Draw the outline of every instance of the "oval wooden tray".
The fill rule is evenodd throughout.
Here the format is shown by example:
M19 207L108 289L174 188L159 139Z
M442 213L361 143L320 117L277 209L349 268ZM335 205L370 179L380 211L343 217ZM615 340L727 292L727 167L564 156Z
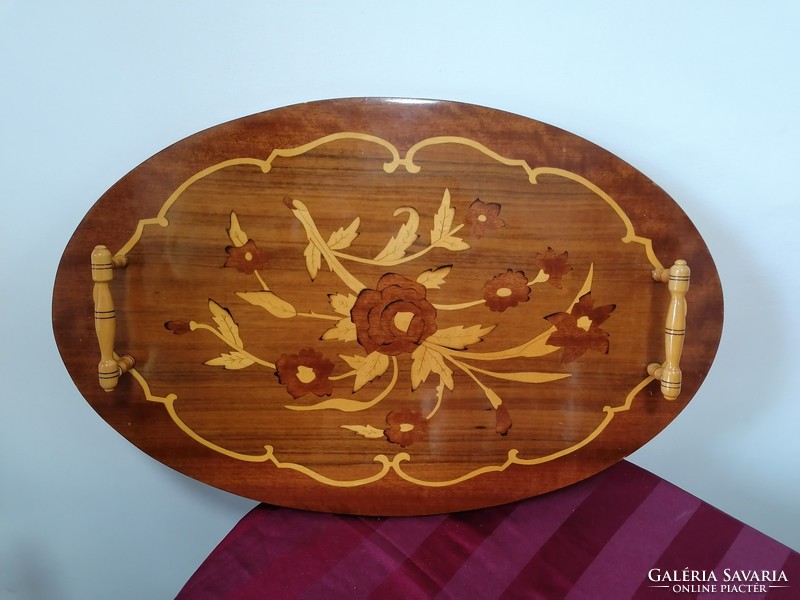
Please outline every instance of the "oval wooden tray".
M102 418L150 456L201 481L253 499L292 507L348 513L402 515L460 510L502 503L564 487L612 465L650 440L684 408L709 370L722 330L722 295L717 273L704 241L676 203L633 167L581 138L533 120L487 108L450 102L394 99L350 99L307 103L250 116L198 133L156 154L119 181L91 208L64 252L55 283L53 318L58 348L77 387ZM682 335L688 302L688 335Z

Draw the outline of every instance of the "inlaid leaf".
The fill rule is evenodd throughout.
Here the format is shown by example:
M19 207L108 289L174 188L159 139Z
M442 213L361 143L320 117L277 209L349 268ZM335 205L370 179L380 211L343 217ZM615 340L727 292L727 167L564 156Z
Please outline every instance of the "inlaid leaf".
M260 291L256 292L236 292L237 296L256 306L262 307L278 318L290 318L296 316L297 312L295 308L289 303L283 300L274 293L270 291Z
M412 384L412 390L415 390L425 381L432 372L440 375L441 380L450 391L454 390L454 384L452 376L452 371L445 363L444 355L437 351L420 345L412 354L411 376Z
M410 207L401 207L394 211L393 216L397 216L403 213L408 213L409 217L408 222L401 226L397 235L392 237L386 246L375 258L376 261L393 261L404 257L407 249L414 243L418 237L419 216L416 210Z
M369 354L361 364L357 368L353 391L356 392L365 385L381 375L386 371L389 365L389 357L376 351Z
M305 249L303 254L306 260L306 266L312 281L315 279L321 266L321 260L322 256L320 251L313 242L309 242L308 246Z
M284 204L292 210L292 212L302 225L306 233L307 239L312 240L320 240L320 233L307 207L299 200L287 196L283 198ZM329 268L336 273L343 283L356 292L363 290L366 286L362 283L340 264L336 258L328 248L323 248L324 244L320 241L318 247L323 256L328 264Z
M354 432L359 435L369 439L374 439L383 438L384 434L383 430L375 428L370 425L341 425L340 427Z
M461 350L472 344L479 342L489 333L493 330L495 326L482 327L481 325L475 325L468 327L460 325L449 327L450 328L440 329L428 338L427 341L443 346L454 349Z
M435 244L449 233L451 229L455 213L455 209L450 206L450 192L446 187L441 204L437 212L434 216L434 226L431 232L431 244Z
M356 341L357 337L356 332L356 328L350 318L344 318L337 321L335 326L325 331L321 337L324 340L338 340L347 342L352 341Z
M470 245L462 239L458 237L450 235L446 237L439 240L436 244L439 247L441 247L451 251L460 251L465 250L470 248Z
M366 359L366 356L352 355L353 356L340 354L339 357L347 363L351 368L355 370L359 369Z
M358 235L358 230L360 223L360 218L356 217L352 223L346 228L340 228L331 235L327 242L328 247L333 250L340 250L349 247L359 234Z
M571 373L545 372L528 371L522 372L512 372L490 371L475 367L472 367L472 370L494 378L524 383L545 383L570 377Z
M242 369L254 364L254 360L237 351L229 353L222 353L219 357L206 361L204 364L211 366L221 366L229 370L235 370Z
M361 401L344 398L331 398L314 404L308 405L284 405L287 409L295 411L310 411L333 410L344 412L358 412L369 409L377 403L375 400Z
M242 347L243 344L238 332L239 328L228 309L223 307L210 298L208 304L214 320L223 338L230 344L237 347Z
M422 273L417 277L416 281L428 289L439 289L445 283L445 279L452 269L452 265L446 265L441 267L427 270Z
M356 296L350 294L346 295L337 293L335 294L330 294L328 299L333 310L338 314L349 317L352 308L356 300Z
M232 211L230 215L230 226L227 230L230 238L234 246L239 247L244 246L249 239L245 232L241 229L238 218L235 212Z

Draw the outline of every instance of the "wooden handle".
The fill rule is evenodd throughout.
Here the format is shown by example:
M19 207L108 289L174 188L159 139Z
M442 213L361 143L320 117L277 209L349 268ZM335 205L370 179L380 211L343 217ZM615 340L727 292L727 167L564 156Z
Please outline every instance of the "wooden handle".
M114 391L120 375L134 366L135 362L131 356L126 355L118 359L114 352L115 328L115 311L109 283L113 278L113 269L117 267L121 268L127 266L127 259L123 257L113 257L109 249L101 244L94 248L91 257L92 270L95 326L100 350L100 361L98 367L98 376L101 387L107 392Z
M666 361L662 364L654 363L648 364L648 373L661 381L661 392L667 400L675 400L681 392L682 375L680 363L685 336L687 307L685 296L689 288L690 278L690 269L685 260L677 260L670 269L658 269L653 272L654 279L668 284L668 288L671 294L671 298L665 322L665 341Z

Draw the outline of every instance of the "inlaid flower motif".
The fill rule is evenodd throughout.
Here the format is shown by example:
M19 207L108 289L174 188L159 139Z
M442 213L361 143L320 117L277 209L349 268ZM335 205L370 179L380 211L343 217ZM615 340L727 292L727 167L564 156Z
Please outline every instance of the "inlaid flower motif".
M566 364L575 360L590 350L607 354L610 346L609 339L609 334L598 326L606 321L616 306L614 304L595 307L590 292L580 298L570 313L564 312L554 313L544 318L556 327L556 331L550 335L547 344L554 346L558 346L563 348L562 362Z
M495 429L496 433L504 436L507 435L512 426L512 421L508 410L504 404L502 404L495 409L495 419L496 417Z
M171 320L164 323L164 327L176 335L181 335L189 333L192 331L189 323L182 321L175 320Z
M572 314L578 317L580 327L582 319L587 319L593 326L599 326L607 320L616 307L616 304L605 305L594 308L594 302L590 292L581 297L572 310Z
M436 310L426 297L427 290L424 286L401 275L393 273L385 273L380 279L375 289L365 289L360 292L351 310L351 321L355 324L357 340L364 348L368 354L377 351L385 355L394 356L407 352L413 352L421 342L436 332Z
M384 430L384 434L389 441L397 444L402 447L406 447L424 438L428 430L428 422L425 418L419 411L407 409L399 409L388 413L386 419L386 424L389 426Z
M479 237L488 231L492 231L504 227L505 223L499 216L502 206L498 203L486 203L477 198L468 208L467 214L465 218L466 223L472 225L474 234Z
M304 348L297 354L284 354L276 361L276 374L281 384L285 385L288 391L295 399L309 393L319 396L331 395L332 391L332 383L329 378L334 368L334 364L320 353L310 348Z
M251 274L256 270L267 267L268 253L258 248L252 239L249 239L243 246L227 246L225 249L228 257L224 265L227 268L235 268L239 271L246 274Z
M485 284L483 290L483 299L490 310L497 312L503 312L508 308L517 306L518 304L529 300L530 292L530 288L528 285L528 280L523 271L513 271L510 269L505 273L499 274Z
M574 269L567 264L568 258L568 252L564 252L560 254L556 254L550 246L544 254L538 252L534 260L539 268L549 275L548 283L559 289L562 287L562 277Z

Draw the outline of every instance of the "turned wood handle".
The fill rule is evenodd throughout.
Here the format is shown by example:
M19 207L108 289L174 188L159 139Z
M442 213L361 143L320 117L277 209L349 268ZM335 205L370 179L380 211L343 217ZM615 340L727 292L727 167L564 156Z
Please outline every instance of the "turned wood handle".
M134 359L127 355L117 358L114 352L115 336L115 310L109 284L113 277L113 268L118 267L124 267L127 263L126 257L114 257L106 246L99 245L94 248L91 257L92 270L95 326L100 350L100 361L98 365L98 374L100 385L105 391L109 392L115 389L120 375L134 366Z
M681 391L682 375L680 363L685 337L687 306L685 296L689 288L690 280L690 269L685 260L677 260L670 269L658 269L653 272L654 279L668 284L671 297L665 322L665 343L666 359L663 364L651 363L648 367L648 373L661 381L661 392L667 400L675 400Z

